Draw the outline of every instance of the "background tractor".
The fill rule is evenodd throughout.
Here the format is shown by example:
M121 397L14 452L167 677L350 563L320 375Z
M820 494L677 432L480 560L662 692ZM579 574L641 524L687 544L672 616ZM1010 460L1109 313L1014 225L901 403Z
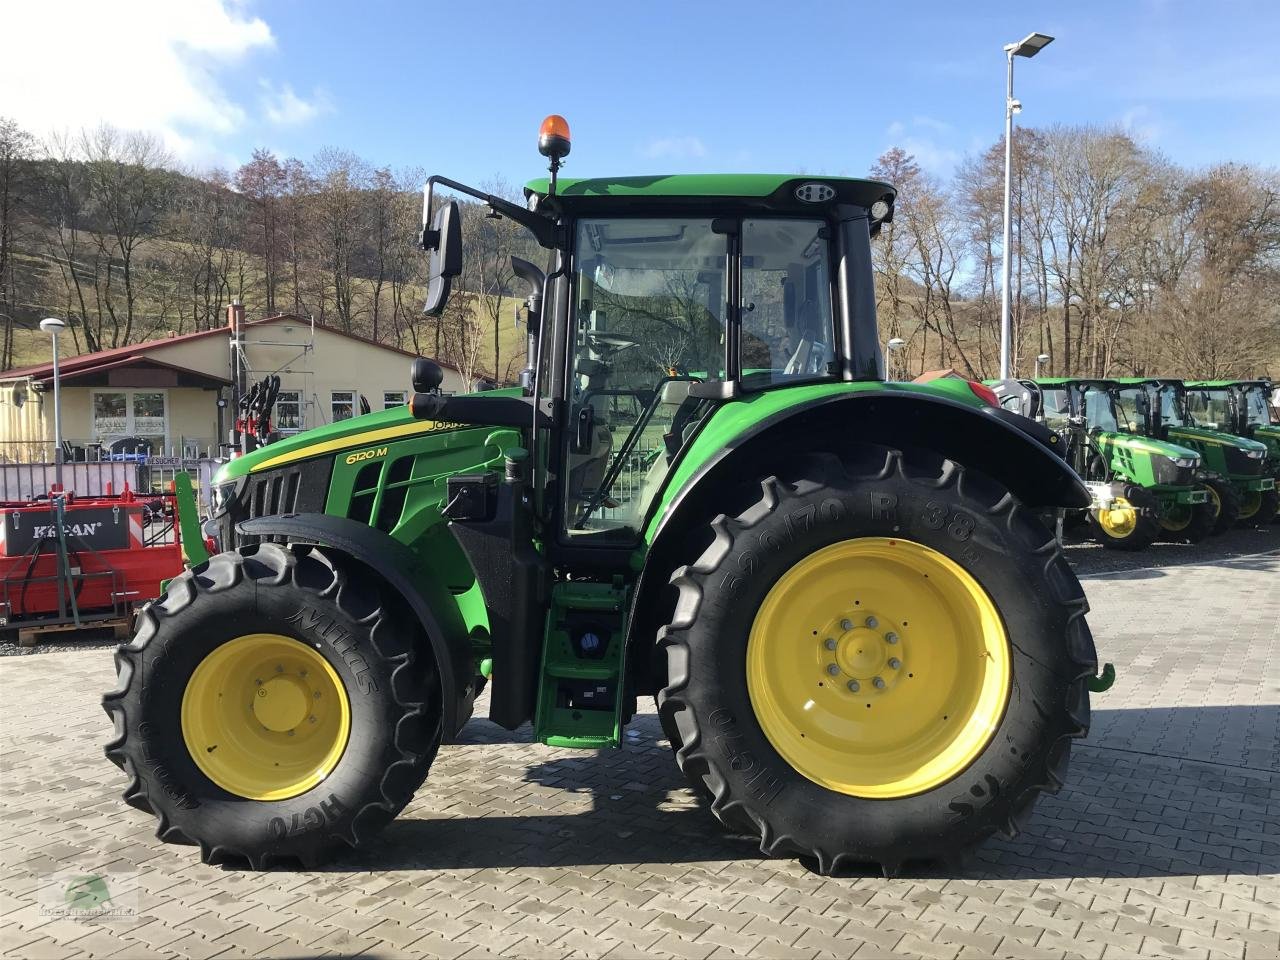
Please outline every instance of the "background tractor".
M1051 378L1038 380L1010 380L995 383L994 389L1004 407L1044 423L1061 437L1066 458L1085 481L1094 498L1085 512L1092 536L1106 548L1137 551L1162 538L1198 542L1212 531L1216 513L1201 478L1201 459L1195 451L1173 444L1148 440L1138 422L1147 413L1145 399L1125 405L1114 382L1090 379Z
M569 145L567 124L551 116L539 136L552 176L528 184L524 207L439 176L427 181L422 244L430 259L427 312L443 311L462 262L459 204L434 198L443 189L478 200L526 229L546 253L546 270L520 259L529 362L518 387L444 397L437 364L415 361L411 404L286 438L225 464L215 477L218 552L173 580L118 655L119 686L104 698L116 732L105 752L129 774L126 801L157 816L161 838L198 844L205 861L311 864L366 841L398 814L427 775L438 747L467 721L482 683L490 685L489 720L511 730L529 722L542 743L592 749L616 747L640 697L653 697L679 766L719 820L772 854L800 856L819 872L866 860L892 874L912 860L953 859L994 832L1016 833L1040 792L1062 786L1072 740L1087 734L1095 656L1083 591L1036 511L1087 505L1090 497L1045 426L988 405L982 385L884 383L870 244L893 210L894 188L875 181L809 176L709 175L556 181Z
M1267 449L1267 461L1263 472L1280 483L1280 425L1269 402L1273 389L1270 380L1250 380L1186 381L1186 412L1199 426L1263 443ZM1255 523L1264 523L1270 504L1276 502L1277 496L1274 491L1261 494L1258 513L1252 518L1243 517ZM1273 510L1271 520L1280 519L1280 515Z
M1275 481L1266 468L1267 446L1260 441L1234 435L1198 422L1188 409L1187 391L1182 381L1168 378L1120 379L1120 404L1137 403L1136 392L1145 391L1150 412L1142 421L1146 435L1192 449L1200 453L1206 473L1204 482L1218 511L1214 532L1223 532L1234 524L1247 527L1269 523L1275 517L1278 505Z

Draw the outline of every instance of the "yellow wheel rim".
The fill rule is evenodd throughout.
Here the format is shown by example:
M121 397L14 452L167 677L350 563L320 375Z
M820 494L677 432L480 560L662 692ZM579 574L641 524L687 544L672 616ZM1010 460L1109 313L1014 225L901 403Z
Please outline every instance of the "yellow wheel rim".
M747 683L753 709L769 742L798 773L831 790L858 797L891 798L922 793L959 775L985 750L1003 717L1011 684L1010 644L997 610L982 586L952 559L924 545L902 539L862 538L829 545L792 567L771 589L754 618L747 649Z
M1248 519L1254 516L1261 509L1262 499L1262 495L1260 491L1246 491L1241 500L1240 510L1238 516L1239 519Z
M1219 516L1222 511L1222 504L1221 499L1216 489L1212 486L1206 486L1210 501L1213 505L1214 513L1215 517Z
M1194 514L1195 506L1186 504L1175 504L1171 513L1162 513L1160 517L1160 524L1165 530L1176 532L1186 529L1191 523Z
M226 791L251 800L274 801L297 796L316 786L333 770L346 748L350 730L350 705L344 686L332 666L321 654L299 640L276 634L261 633L242 636L219 646L199 663L184 691L181 709L182 732L189 754L203 773Z
M1124 539L1132 535L1138 524L1138 512L1126 498L1115 498L1110 509L1098 511L1096 516L1099 527L1108 536L1118 539Z

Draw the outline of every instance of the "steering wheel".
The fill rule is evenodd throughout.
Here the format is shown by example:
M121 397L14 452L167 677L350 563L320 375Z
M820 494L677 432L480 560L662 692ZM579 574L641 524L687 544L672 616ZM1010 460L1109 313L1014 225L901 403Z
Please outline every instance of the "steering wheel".
M591 331L586 334L587 343L590 347L598 352L616 352L637 345L639 342L637 338L627 335L613 332L601 331Z

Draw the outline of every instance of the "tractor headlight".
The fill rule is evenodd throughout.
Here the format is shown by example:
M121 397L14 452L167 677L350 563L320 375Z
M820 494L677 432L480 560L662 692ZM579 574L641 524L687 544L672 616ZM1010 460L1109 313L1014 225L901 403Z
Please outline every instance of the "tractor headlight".
M235 494L236 482L231 482L212 486L212 509L211 518L217 518L224 514Z
M1250 449L1245 451L1247 457L1251 459L1263 459L1266 455L1266 449Z
M1174 465L1180 468L1184 468L1188 469L1196 467L1199 462L1199 457L1177 457L1171 458Z

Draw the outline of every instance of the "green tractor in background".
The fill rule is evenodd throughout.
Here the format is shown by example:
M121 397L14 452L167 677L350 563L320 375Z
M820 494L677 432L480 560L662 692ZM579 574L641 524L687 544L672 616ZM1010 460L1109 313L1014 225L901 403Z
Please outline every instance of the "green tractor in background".
M1145 400L1126 402L1114 382L1087 378L1046 378L1037 380L1011 380L996 382L993 387L1002 406L1043 423L1061 437L1067 458L1092 493L1092 501L1084 512L1092 537L1106 548L1130 551L1142 550L1158 539L1197 543L1212 532L1216 513L1203 482L1201 458L1195 451L1170 443L1150 440L1139 425L1148 412Z
M291 436L226 463L214 477L217 552L174 579L118 654L119 685L103 699L116 731L105 752L129 775L126 802L157 816L162 839L198 845L206 862L313 865L370 839L405 807L488 683L490 721L513 731L527 722L543 744L592 749L616 747L641 698L653 697L677 763L717 818L773 855L797 855L821 873L868 861L892 875L910 861L954 859L995 832L1016 834L1040 793L1063 785L1072 740L1086 735L1096 658L1083 590L1037 511L1086 506L1091 498L1046 427L992 406L982 385L884 383L870 244L893 210L892 186L832 176L696 175L558 181L556 173L570 143L563 119L549 117L539 138L552 175L526 186L527 208L438 176L427 181L422 244L430 259L427 312L441 312L463 263L459 205L432 201L440 188L471 197L525 228L547 254L546 270L517 259L514 270L527 287L528 366L518 387L460 396L442 396L440 367L416 360L411 404Z
M1263 443L1267 448L1267 463L1264 471L1275 481L1280 482L1280 420L1275 417L1269 402L1273 388L1270 379L1246 380L1186 381L1186 412L1199 426ZM1254 523L1261 523L1267 512L1269 503L1277 499L1273 491L1272 495L1262 494ZM1280 520L1280 513L1271 518Z
M1233 525L1248 527L1271 523L1279 506L1274 478L1268 474L1266 462L1268 449L1265 443L1219 430L1198 422L1189 410L1188 393L1183 381L1170 378L1127 378L1116 381L1120 386L1120 403L1136 402L1135 393L1145 391L1150 414L1143 421L1145 435L1195 450L1200 454L1207 474L1204 481L1217 508L1215 532L1222 533Z

